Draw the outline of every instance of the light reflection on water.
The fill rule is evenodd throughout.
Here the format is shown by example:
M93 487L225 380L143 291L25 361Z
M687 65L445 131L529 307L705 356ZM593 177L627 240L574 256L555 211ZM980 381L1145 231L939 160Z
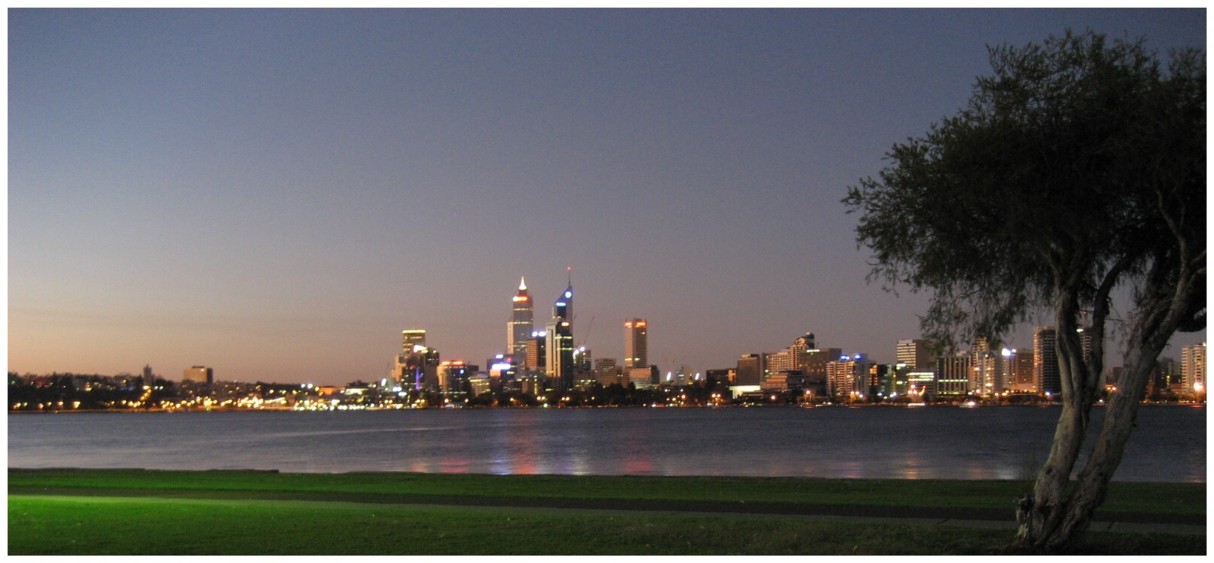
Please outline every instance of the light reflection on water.
M138 414L117 413L9 415L9 467L143 467L153 469L274 469L293 472L403 471L453 473L762 476L936 479L1020 479L1046 456L1059 410L1055 408L907 409L892 408L820 409L773 408L727 409L622 409L406 411L310 413L270 412ZM1133 481L1205 481L1205 408L1141 408L1137 427L1115 479ZM1097 408L1092 426L1104 416Z

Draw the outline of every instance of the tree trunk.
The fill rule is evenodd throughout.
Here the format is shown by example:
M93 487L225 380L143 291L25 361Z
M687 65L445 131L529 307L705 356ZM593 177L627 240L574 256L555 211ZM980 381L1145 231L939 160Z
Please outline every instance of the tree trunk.
M1136 361L1127 366L1117 383L1119 391L1110 398L1095 446L1073 486L1068 489L1068 480L1057 475L1048 464L1039 475L1033 496L1021 499L1017 517L1020 527L1017 543L1018 548L1031 552L1048 553L1065 552L1075 544L1087 529L1096 510L1105 499L1110 481L1120 463L1125 446L1130 436L1146 382L1154 366L1156 354L1139 349L1130 354L1138 356ZM1077 448L1081 445L1083 434L1071 434L1065 438ZM1064 423L1060 421L1057 433L1064 433ZM1056 435L1055 448L1059 441Z
M1155 287L1156 294L1140 296L1138 314L1127 339L1127 347L1117 391L1110 398L1100 432L1093 449L1072 488L1069 480L1087 431L1088 414L1096 391L1094 375L1099 373L1101 361L1083 362L1080 352L1068 338L1074 330L1073 319L1063 307L1058 308L1058 349L1060 374L1063 381L1063 412L1057 427L1050 457L1039 473L1031 496L1022 497L1018 502L1017 519L1019 525L1016 547L1025 551L1039 553L1060 553L1072 548L1087 529L1096 510L1104 501L1110 481L1121 461L1125 446L1130 436L1147 381L1169 339L1186 316L1187 305L1201 276L1196 273L1184 277L1173 293Z

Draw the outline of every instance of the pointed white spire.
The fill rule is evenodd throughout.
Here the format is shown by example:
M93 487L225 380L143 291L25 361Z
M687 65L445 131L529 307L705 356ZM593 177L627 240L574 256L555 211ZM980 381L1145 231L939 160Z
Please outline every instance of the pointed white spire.
M520 280L520 285L518 289L521 291L526 291L525 278L526 277L521 277Z

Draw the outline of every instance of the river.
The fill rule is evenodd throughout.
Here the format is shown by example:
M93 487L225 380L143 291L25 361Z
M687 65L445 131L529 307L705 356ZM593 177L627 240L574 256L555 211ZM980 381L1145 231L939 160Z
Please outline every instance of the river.
M305 472L407 471L440 473L757 476L979 480L1022 478L1046 457L1059 410L1055 407L799 408L754 408L506 409L327 412L119 413L15 414L8 415L8 467L13 468L67 467L173 469L254 469ZM1143 407L1115 481L1205 482L1205 407ZM1095 409L1094 424L1103 418L1103 409Z

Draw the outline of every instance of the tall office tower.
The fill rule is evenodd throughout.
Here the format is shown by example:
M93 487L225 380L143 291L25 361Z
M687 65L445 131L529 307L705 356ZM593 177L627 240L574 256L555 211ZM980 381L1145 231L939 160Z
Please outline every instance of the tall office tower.
M1039 394L1058 395L1061 391L1061 383L1057 352L1057 338L1056 329L1052 327L1038 327L1034 333L1034 383Z
M927 340L915 339L906 339L897 341L896 350L896 362L908 365L912 371L929 370L934 369L935 365L935 356L931 353Z
M573 299L574 295L571 280L571 267L568 286L555 301L553 307L553 317L546 326L547 353L546 364L547 375L555 380L561 390L573 389L575 373L573 354L574 349L572 328L573 314Z
M516 295L512 299L512 315L508 325L508 337L507 352L518 358L526 358L526 341L533 336L533 303L526 288L525 279L521 279Z
M402 333L402 352L408 353L413 351L414 347L417 346L426 347L426 330L404 330Z
M395 373L402 386L416 390L424 388L438 389L437 372L440 361L440 356L437 350L426 347L426 330L403 330L402 335L402 352L397 356Z
M573 354L573 340L570 323L560 318L553 318L547 323L545 332L546 348L546 355L545 366L546 374L557 389L562 390L572 389L575 369Z
M805 371L805 366L808 361L808 357L810 353L817 350L815 341L815 337L813 333L807 333L807 334L797 338L789 348L792 364L791 369Z
M647 345L647 334L648 328L646 319L634 318L625 321L625 338L624 365L625 369L648 366Z
M1034 367L1033 363L1034 354L1032 350L1003 348L1000 354L1001 358L1000 367L1000 379L1004 388L1014 393L1036 393L1037 389L1033 377Z
M999 393L1004 385L999 375L999 356L990 349L988 339L984 337L979 337L974 344L971 355L969 391L982 396L991 396Z
M1201 393L1205 392L1206 352L1206 343L1182 347L1181 366L1181 376L1184 392Z
M526 343L526 350L525 363L528 373L537 372L544 373L546 366L546 335L545 331L534 331Z

